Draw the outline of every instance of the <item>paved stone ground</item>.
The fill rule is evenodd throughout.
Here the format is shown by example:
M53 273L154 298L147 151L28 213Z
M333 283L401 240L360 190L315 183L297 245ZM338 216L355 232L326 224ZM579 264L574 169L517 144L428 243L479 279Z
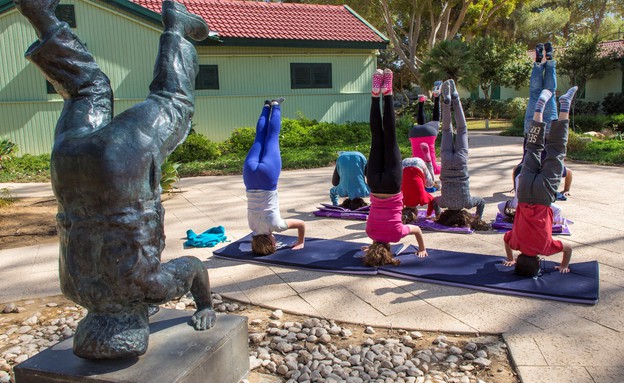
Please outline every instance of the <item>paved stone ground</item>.
M624 168L568 162L575 175L571 198L561 203L565 217L575 222L571 227L573 235L564 239L574 244L573 262L596 260L600 263L600 302L594 306L581 305L485 293L467 289L375 276L351 276L238 263L214 258L211 249L182 249L182 240L188 228L198 232L217 225L224 225L230 238L235 240L247 234L245 190L240 176L186 178L179 183L183 192L165 202L167 243L163 261L183 255L193 255L205 260L210 273L212 289L225 297L301 314L336 320L409 329L473 333L501 333L505 338L523 382L623 382L624 326L624 235L620 215L624 210ZM327 201L333 168L299 171L284 171L279 185L282 216L306 220L307 236L355 241L367 241L363 222L315 218L311 213L319 203ZM521 156L521 139L497 136L488 132L471 132L471 193L484 197L488 203L484 217L489 220L495 216L497 202L510 198L511 170ZM58 294L57 244L46 244L25 248L0 251L0 279L3 283L0 302ZM490 232L467 235L425 233L426 247L503 256L502 235ZM49 185L3 184L17 196L51 196ZM416 242L411 238L403 241L408 244ZM552 260L561 261L558 254Z

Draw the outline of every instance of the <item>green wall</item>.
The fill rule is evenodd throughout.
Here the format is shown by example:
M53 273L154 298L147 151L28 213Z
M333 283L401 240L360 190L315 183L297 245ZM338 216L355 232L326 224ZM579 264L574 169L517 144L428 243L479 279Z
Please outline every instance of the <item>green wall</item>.
M255 126L263 101L268 98L286 97L282 115L287 118L295 118L299 112L308 118L331 122L364 121L368 119L370 100L370 80L376 67L376 51L362 49L232 47L198 46L200 64L218 65L220 90L201 90L196 92L196 112L194 120L196 130L217 141L227 138L236 127ZM0 137L10 139L19 145L20 153L42 154L51 152L54 127L60 114L63 102L59 96L46 94L46 81L37 68L22 56L36 37L29 23L14 9L0 15L0 115L4 117L0 123ZM77 24L75 31L91 52L102 69L110 78L115 97L115 113L120 112L146 97L151 79L161 27L149 24L102 2L75 0L62 0L62 4L74 4ZM332 89L290 89L290 66L291 62L332 63Z

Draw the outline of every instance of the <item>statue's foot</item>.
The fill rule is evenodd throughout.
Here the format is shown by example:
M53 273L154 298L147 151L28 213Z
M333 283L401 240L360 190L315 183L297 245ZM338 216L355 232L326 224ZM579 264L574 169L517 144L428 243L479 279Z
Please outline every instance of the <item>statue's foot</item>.
M170 30L177 31L183 35L187 36L196 41L201 41L207 38L209 34L209 28L205 21L199 16L188 12L187 8L183 4L168 0L162 2L162 19L165 30Z
M139 356L145 353L148 345L149 331L149 325L146 307L127 308L123 313L110 314L89 312L79 323L76 329L73 346L74 354L80 357L88 359L108 359L131 358Z
M45 14L48 16L53 16L56 8L60 0L14 0L16 7L21 14L30 19L30 18L34 17L38 18L40 15Z

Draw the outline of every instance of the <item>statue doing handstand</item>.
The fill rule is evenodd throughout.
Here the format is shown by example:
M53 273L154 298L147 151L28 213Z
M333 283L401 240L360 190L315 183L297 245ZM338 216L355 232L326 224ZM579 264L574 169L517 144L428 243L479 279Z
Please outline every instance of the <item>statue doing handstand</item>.
M73 346L75 355L91 359L106 359L136 357L146 352L149 334L148 306L166 302L191 291L198 308L191 320L195 329L206 330L214 326L216 318L212 305L208 274L202 262L194 257L184 257L162 264L160 259L164 246L164 212L160 195L161 166L166 157L183 141L189 131L194 110L194 81L198 70L197 53L186 37L199 41L207 38L209 30L203 19L188 12L182 4L163 0L162 12L163 30L149 95L146 100L113 117L113 96L109 80L96 64L93 57L66 24L58 20L54 12L59 0L16 0L17 9L26 17L35 29L38 39L27 51L26 58L37 65L64 100L63 110L56 127L51 158L51 177L53 189L59 204L57 219L60 241L60 285L65 295L89 311L76 329Z

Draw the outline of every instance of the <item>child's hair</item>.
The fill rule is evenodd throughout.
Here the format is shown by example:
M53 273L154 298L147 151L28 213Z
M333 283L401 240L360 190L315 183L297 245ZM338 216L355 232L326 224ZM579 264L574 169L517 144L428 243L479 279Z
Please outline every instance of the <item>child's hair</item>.
M448 209L442 212L436 222L442 225L449 227L458 227L467 228L469 227L474 230L481 231L486 231L490 229L490 225L485 222L481 219L477 217L473 217L469 212L464 209L458 210L454 210Z
M403 224L407 224L416 221L418 216L418 211L416 207L407 207L407 206L403 208L402 213L402 220Z
M400 261L393 256L389 243L385 242L374 242L370 245L363 258L363 265L373 267L387 265L385 264L399 265Z
M272 254L276 252L276 248L269 234L260 234L258 235L252 236L251 248L253 253L259 255L264 256Z
M503 222L513 223L515 218L516 209L512 207L511 206L512 199L505 202L504 215Z
M367 206L367 204L362 198L358 197L357 198L351 199L348 198L343 201L340 205L342 207L351 210L355 210L365 206Z
M529 256L524 254L520 254L516 259L515 270L516 274L526 277L534 277L539 275L540 269L540 258L537 256Z

